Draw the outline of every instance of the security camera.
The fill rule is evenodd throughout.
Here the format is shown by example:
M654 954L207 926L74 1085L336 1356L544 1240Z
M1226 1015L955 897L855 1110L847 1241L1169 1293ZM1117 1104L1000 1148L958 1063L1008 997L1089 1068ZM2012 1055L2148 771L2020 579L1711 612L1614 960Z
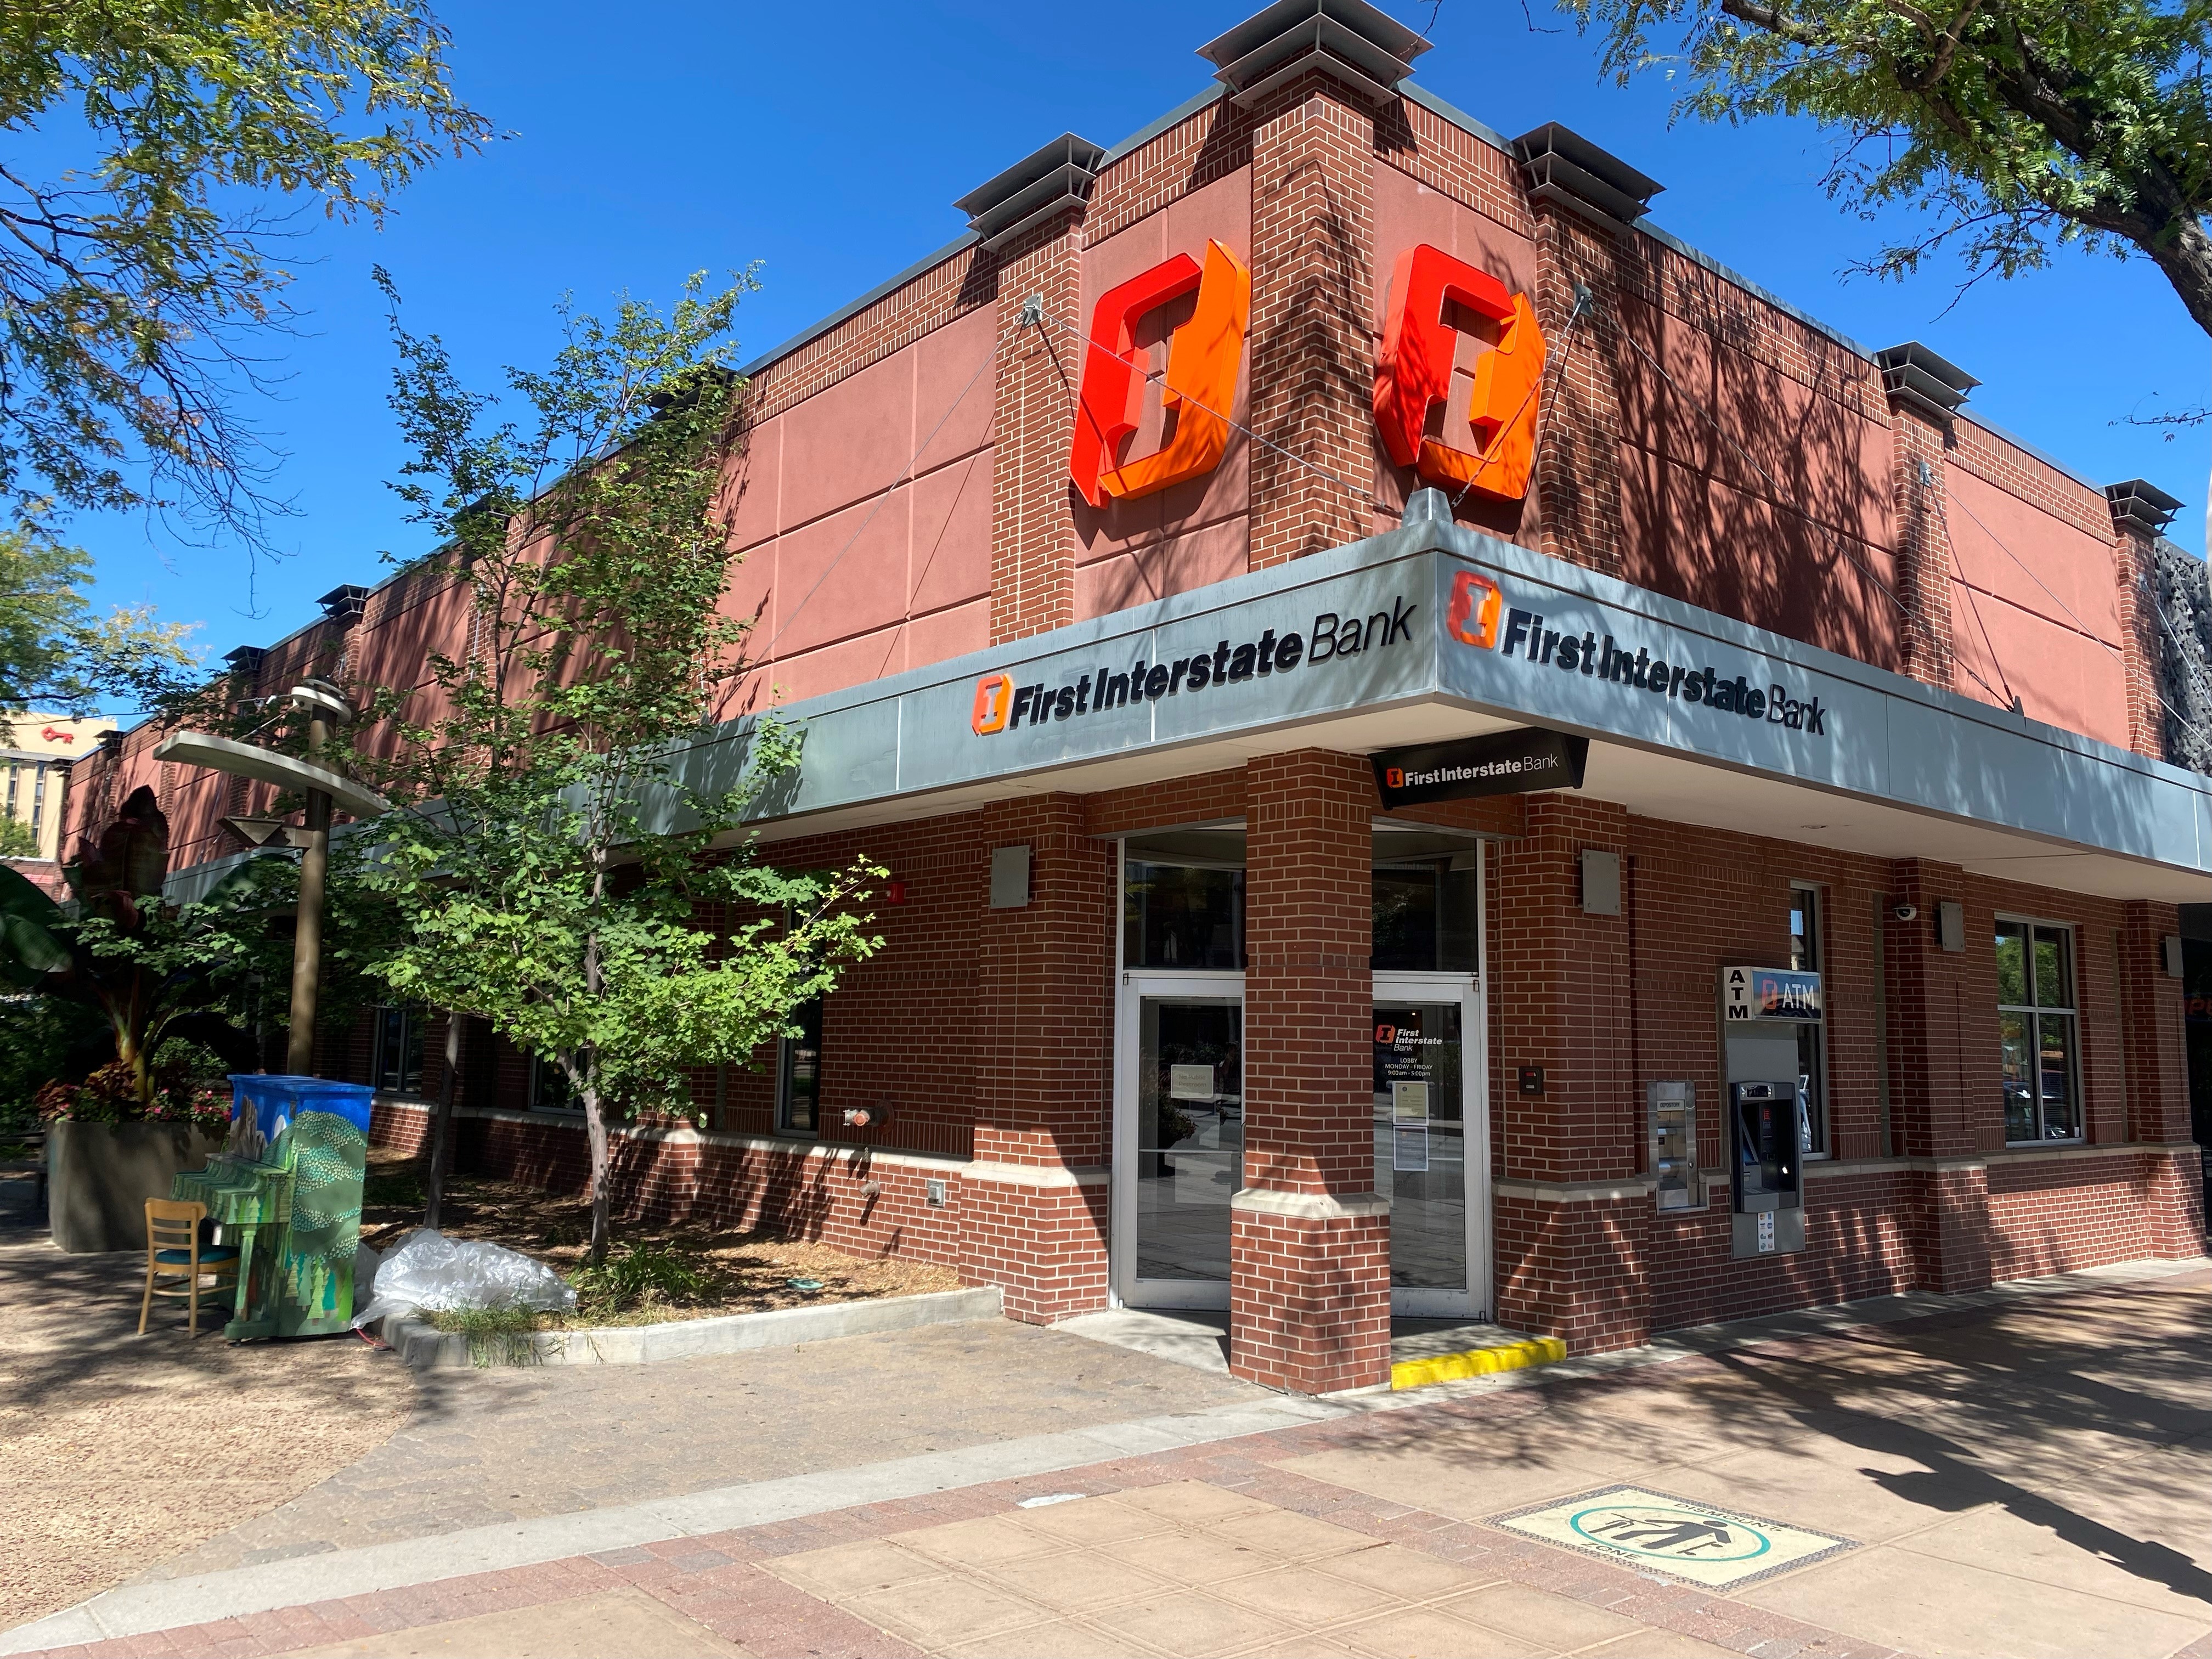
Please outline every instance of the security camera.
M1893 907L1893 915L1900 922L1910 922L1917 919L1919 913L1917 906L1909 902L1899 902Z

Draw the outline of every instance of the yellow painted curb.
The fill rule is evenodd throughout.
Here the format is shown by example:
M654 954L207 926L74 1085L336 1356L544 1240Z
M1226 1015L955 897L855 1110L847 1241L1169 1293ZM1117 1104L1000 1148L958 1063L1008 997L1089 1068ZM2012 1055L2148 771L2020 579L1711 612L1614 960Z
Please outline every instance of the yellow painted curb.
M1392 1365L1391 1387L1395 1391L1542 1365L1564 1360L1567 1354L1564 1340L1554 1337L1536 1337L1502 1345L1398 1363Z

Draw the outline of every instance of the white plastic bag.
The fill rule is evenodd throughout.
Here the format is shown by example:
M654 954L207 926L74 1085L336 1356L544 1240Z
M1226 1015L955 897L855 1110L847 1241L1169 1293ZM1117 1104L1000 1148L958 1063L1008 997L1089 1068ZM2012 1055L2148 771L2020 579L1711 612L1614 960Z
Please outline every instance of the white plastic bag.
M545 1310L568 1310L575 1307L575 1292L551 1267L519 1253L489 1243L453 1239L428 1228L417 1231L377 1264L372 1299L356 1313L352 1322L356 1327L406 1309L444 1311L512 1306Z

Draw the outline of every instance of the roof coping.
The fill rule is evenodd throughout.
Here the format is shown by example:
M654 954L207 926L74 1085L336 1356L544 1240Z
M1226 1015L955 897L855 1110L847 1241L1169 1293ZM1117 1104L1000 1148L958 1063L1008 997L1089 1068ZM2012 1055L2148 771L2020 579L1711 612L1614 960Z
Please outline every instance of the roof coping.
M1411 70L1411 60L1430 49L1431 42L1364 0L1279 0L1197 50L1216 66L1216 78L1229 88L1233 103L1243 107L1310 69L1326 72L1379 106L1390 102Z

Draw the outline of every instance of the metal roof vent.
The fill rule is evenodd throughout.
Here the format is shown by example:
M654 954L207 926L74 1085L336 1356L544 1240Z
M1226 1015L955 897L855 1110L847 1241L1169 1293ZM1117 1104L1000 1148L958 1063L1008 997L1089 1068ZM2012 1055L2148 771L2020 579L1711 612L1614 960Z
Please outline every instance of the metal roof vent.
M1876 352L1875 361L1883 372L1886 392L1893 404L1906 404L1940 423L1948 425L1970 391L1981 383L1919 342L1909 342Z
M1624 234L1649 209L1649 199L1664 190L1661 184L1560 124L1553 121L1531 131L1514 141L1515 154L1522 164L1532 197L1554 201L1592 221Z
M264 647L241 646L225 654L222 659L233 673L249 677L258 673L268 651Z
M365 612L365 601L370 590L364 586L349 584L340 586L319 599L317 603L323 607L326 619L344 626L349 626L361 620Z
M1379 106L1395 100L1398 86L1411 72L1411 60L1430 49L1431 42L1363 0L1279 0L1200 49L1198 53L1217 65L1216 78L1230 88L1232 104L1243 107L1310 69L1326 72Z
M1056 213L1086 204L1104 148L1066 132L954 203L988 250L994 250Z
M2108 485L2105 490L2116 526L2130 526L2153 535L2162 533L2184 503L2142 478L2136 478Z

